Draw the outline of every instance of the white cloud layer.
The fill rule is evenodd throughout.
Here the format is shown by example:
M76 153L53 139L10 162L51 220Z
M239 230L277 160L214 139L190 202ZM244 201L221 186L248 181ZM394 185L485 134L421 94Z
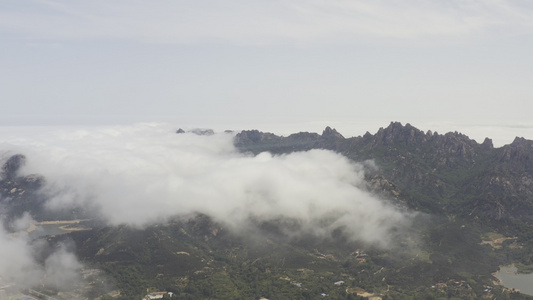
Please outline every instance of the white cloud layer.
M3 257L0 260L0 278L3 284L20 281L26 277L31 282L32 275L34 268L34 262L32 258L32 253L27 241L24 237L16 236L11 236L0 227L0 257ZM31 270L29 275L26 270Z
M45 127L26 128L12 127L0 134L1 161L16 153L26 154L27 163L20 171L20 175L39 173L47 178L43 192L50 197L47 204L50 209L63 209L78 205L97 208L102 217L112 225L127 224L140 227L150 224L163 223L169 218L179 216L188 217L197 213L202 213L238 232L250 233L251 224L284 221L299 225L288 235L297 235L303 232L313 234L318 237L328 237L339 227L351 239L378 246L389 246L394 237L409 226L409 216L360 188L363 184L363 166L330 151L316 150L279 156L263 153L257 156L245 155L235 149L232 142L233 134L221 133L210 136L201 136L190 133L176 135L174 126L159 124L140 124L132 126L108 127L63 128ZM44 242L31 242L27 234L10 234L0 227L0 257L9 259L0 259L0 283L17 285L20 289L44 283L61 289L82 282L79 273L82 266L68 246L63 245L51 251ZM33 221L28 213L11 223L12 227L24 232ZM49 253L46 258L36 259L44 253Z
M36 285L43 284L54 287L60 290L67 290L75 284L80 283L79 271L83 266L77 259L75 255L63 244L59 244L58 248L51 251L48 249L46 243L38 241L31 241L25 231L21 231L16 233L10 233L6 232L2 225L0 228L0 269L0 284L3 286L11 286L20 290L33 287ZM43 250L45 252L50 251L50 253L43 264L39 263L37 258ZM16 224L28 223L29 219L28 215L24 215L20 220L15 220Z
M297 220L303 230L311 231L320 236L326 236L339 226L354 239L377 245L388 245L391 230L408 225L408 218L396 209L359 188L363 183L363 167L333 152L320 150L277 156L263 153L255 157L238 153L232 143L233 135L223 133L210 136L200 136L190 133L177 135L174 128L168 125L143 124L132 126L52 130L46 133L35 132L30 136L20 137L13 133L13 138L7 140L13 152L18 151L26 154L28 163L23 172L45 175L48 183L44 191L50 195L49 208L63 208L78 204L97 207L110 224L129 224L138 226L165 221L168 217L204 213L233 228L246 227L250 220L262 222L286 218Z
M476 1L447 1L423 0L391 1L336 0L288 1L234 1L230 3L206 0L196 1L108 1L102 0L86 1L40 0L36 1L22 1L0 4L0 30L18 34L22 33L31 39L57 39L61 40L112 39L132 40L153 43L180 43L227 42L239 44L267 44L283 42L310 43L321 41L349 42L363 38L392 38L409 40L425 37L467 36L530 33L533 28L533 10L531 4L525 1L498 0Z

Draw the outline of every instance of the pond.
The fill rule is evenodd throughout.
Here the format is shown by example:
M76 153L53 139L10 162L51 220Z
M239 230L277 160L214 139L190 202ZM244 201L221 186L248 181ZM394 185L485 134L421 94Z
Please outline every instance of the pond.
M508 266L504 266L500 267L500 271L498 271L495 275L501 282L504 287L509 288L513 288L520 291L522 293L530 295L533 295L533 273L525 274L517 274L517 268L513 265Z

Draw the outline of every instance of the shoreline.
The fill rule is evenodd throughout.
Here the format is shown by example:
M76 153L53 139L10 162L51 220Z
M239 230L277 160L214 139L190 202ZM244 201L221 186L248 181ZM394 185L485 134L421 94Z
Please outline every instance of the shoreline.
M517 291L525 295L533 296L533 291L531 287L530 283L533 277L533 273L519 273L515 263L512 264L501 266L498 272L493 273L493 276L497 279L499 284L506 290L511 291Z

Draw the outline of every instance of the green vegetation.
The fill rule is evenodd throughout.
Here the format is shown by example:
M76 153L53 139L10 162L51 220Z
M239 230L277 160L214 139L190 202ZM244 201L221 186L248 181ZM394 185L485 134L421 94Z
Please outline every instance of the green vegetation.
M488 296L504 299L533 299L524 295L507 291L494 284L495 279L491 274L497 271L499 266L519 257L524 249L516 246L517 241L512 239L503 240L499 249L484 243L481 237L501 238L499 234L485 232L483 227L459 219L453 220L445 218L433 220L415 234L422 237L417 249L400 248L385 250L370 248L356 243L333 239L316 241L312 239L288 240L283 237L273 238L272 232L264 232L257 236L269 236L261 239L232 234L204 215L187 221L175 221L163 226L155 226L142 230L135 230L127 227L95 229L91 231L77 232L58 237L52 243L65 238L74 240L82 257L86 262L95 263L108 274L122 294L114 299L140 299L149 291L171 291L175 299L275 299L321 299L325 293L331 299L364 299L363 296L376 295L388 299L477 299Z

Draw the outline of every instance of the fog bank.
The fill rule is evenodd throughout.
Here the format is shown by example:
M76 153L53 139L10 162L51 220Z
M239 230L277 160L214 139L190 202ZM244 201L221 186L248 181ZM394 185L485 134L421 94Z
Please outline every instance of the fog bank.
M282 218L295 219L301 228L321 236L328 236L335 228L342 228L350 238L376 245L386 246L391 238L391 232L408 225L409 221L405 214L362 189L364 175L363 166L330 151L318 150L274 156L268 153L252 156L240 153L233 146L231 133L219 133L209 136L202 136L191 133L176 134L176 127L166 124L145 124L131 126L68 128L50 128L44 132L19 134L14 133L2 139L7 142L1 147L12 153L25 153L27 162L20 175L37 173L46 177L47 184L42 190L49 198L46 206L51 209L63 209L79 205L96 209L111 225L126 224L140 227L150 224L165 222L170 217L203 213L226 225L236 229L247 226L250 220L267 221Z

